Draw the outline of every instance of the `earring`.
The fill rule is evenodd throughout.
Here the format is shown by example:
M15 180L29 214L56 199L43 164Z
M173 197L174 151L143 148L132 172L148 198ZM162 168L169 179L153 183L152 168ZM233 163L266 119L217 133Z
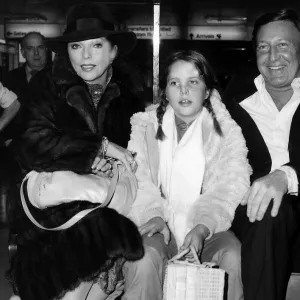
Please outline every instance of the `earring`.
M210 95L210 92L212 91L208 90L206 92L206 98L204 99L208 99Z

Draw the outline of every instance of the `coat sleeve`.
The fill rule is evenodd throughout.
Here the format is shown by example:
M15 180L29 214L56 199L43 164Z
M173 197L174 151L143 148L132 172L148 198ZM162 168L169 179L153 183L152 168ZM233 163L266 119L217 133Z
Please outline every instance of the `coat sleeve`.
M80 173L90 173L90 168L101 144L101 137L91 132L83 130L77 130L60 127L57 117L58 107L63 100L58 98L54 90L53 84L48 81L42 83L42 88L36 88L35 93L32 93L33 98L25 113L24 131L16 145L16 154L22 166L27 170L46 171L68 170Z
M132 131L130 140L128 145L128 149L137 153L136 159L138 166L135 174L138 181L138 187L137 196L128 217L134 221L139 227L152 218L157 217L162 217L165 221L164 212L164 205L166 200L162 198L159 187L153 182L148 159L148 152L146 140L146 129L149 124L149 113L136 113L131 119Z
M236 209L250 185L250 179L251 169L247 159L247 149L245 141L240 128L231 118L228 113L223 104L221 104L221 111L215 111L222 130L223 135L220 139L220 143L216 152L209 166L208 166L206 183L203 187L202 193L196 201L189 213L189 227L193 228L199 224L204 224L210 231L209 239L215 233L228 230L231 226Z

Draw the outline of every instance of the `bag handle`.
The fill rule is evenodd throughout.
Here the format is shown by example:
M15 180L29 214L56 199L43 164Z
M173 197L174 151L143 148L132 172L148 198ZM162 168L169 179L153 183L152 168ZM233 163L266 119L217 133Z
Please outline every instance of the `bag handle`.
M71 227L83 218L88 214L96 209L105 207L109 205L114 195L118 180L119 180L119 175L118 164L121 164L120 163L116 161L113 167L115 171L109 187L107 195L105 201L99 205L95 207L90 209L86 209L81 211L76 214L69 220L63 224L59 226L51 228L48 228L43 226L35 220L35 219L31 213L26 202L24 194L24 187L25 189L24 183L27 182L28 176L25 177L22 183L20 188L20 192L21 202L25 213L32 223L38 227L44 230L51 231L55 231L64 230Z
M192 246L190 246L190 247L186 249L179 253L169 260L170 264L172 262L177 261L187 254L190 250L191 251L193 255L197 265L200 265L201 263L196 252L195 248Z

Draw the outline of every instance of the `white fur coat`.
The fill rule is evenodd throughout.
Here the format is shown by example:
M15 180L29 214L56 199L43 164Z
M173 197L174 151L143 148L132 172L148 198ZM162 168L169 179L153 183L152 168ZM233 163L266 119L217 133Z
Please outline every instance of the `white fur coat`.
M217 232L229 230L234 216L235 210L241 201L243 196L249 187L251 170L247 158L247 148L240 127L233 121L224 105L220 100L219 95L215 92L211 100L212 105L223 132L223 136L218 135L214 127L211 114L206 112L202 127L203 133L203 141L206 164L201 193L188 212L187 222L186 227L193 228L199 224L203 224L207 226L210 231L210 236ZM160 191L159 174L159 149L158 142L155 138L156 131L158 126L156 114L156 106L154 106L146 112L135 114L131 119L132 129L131 138L128 145L129 150L137 152L137 158L138 168L136 174L139 186L136 200L128 217L132 219L138 226L142 225L152 218L158 216L163 218L167 223L169 219L168 200L163 198Z

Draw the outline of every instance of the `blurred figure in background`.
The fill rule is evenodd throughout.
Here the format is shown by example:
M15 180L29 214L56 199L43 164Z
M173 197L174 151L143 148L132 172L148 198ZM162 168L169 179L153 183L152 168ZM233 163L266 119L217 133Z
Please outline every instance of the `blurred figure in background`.
M3 134L6 140L10 141L17 137L21 134L23 126L22 127L23 117L23 108L27 105L31 98L30 91L30 84L32 79L43 69L51 67L51 51L47 48L46 39L43 35L38 32L29 32L21 39L21 53L26 62L18 68L11 71L5 76L4 85L10 90L16 94L21 105L21 108L15 119L11 123L5 130Z
M285 9L277 12L264 14L254 23L253 41L256 51L256 61L260 74L254 81L257 91L252 95L239 103L229 98L227 106L232 116L242 129L249 150L248 158L253 170L251 178L252 185L244 197L242 203L237 209L232 229L242 243L242 275L245 300L284 300L286 296L286 289L291 271L300 271L295 269L295 261L299 263L300 249L294 250L296 254L296 261L293 256L293 246L299 237L300 223L299 207L300 141L299 137L300 121L300 21L295 11Z
M21 53L24 59L25 59L25 63L20 67L9 72L7 78L5 82L5 86L11 90L17 95L19 100L21 104L25 104L28 102L29 92L29 83L35 74L47 66L48 50L46 40L44 36L38 32L29 32L22 38L21 43Z

